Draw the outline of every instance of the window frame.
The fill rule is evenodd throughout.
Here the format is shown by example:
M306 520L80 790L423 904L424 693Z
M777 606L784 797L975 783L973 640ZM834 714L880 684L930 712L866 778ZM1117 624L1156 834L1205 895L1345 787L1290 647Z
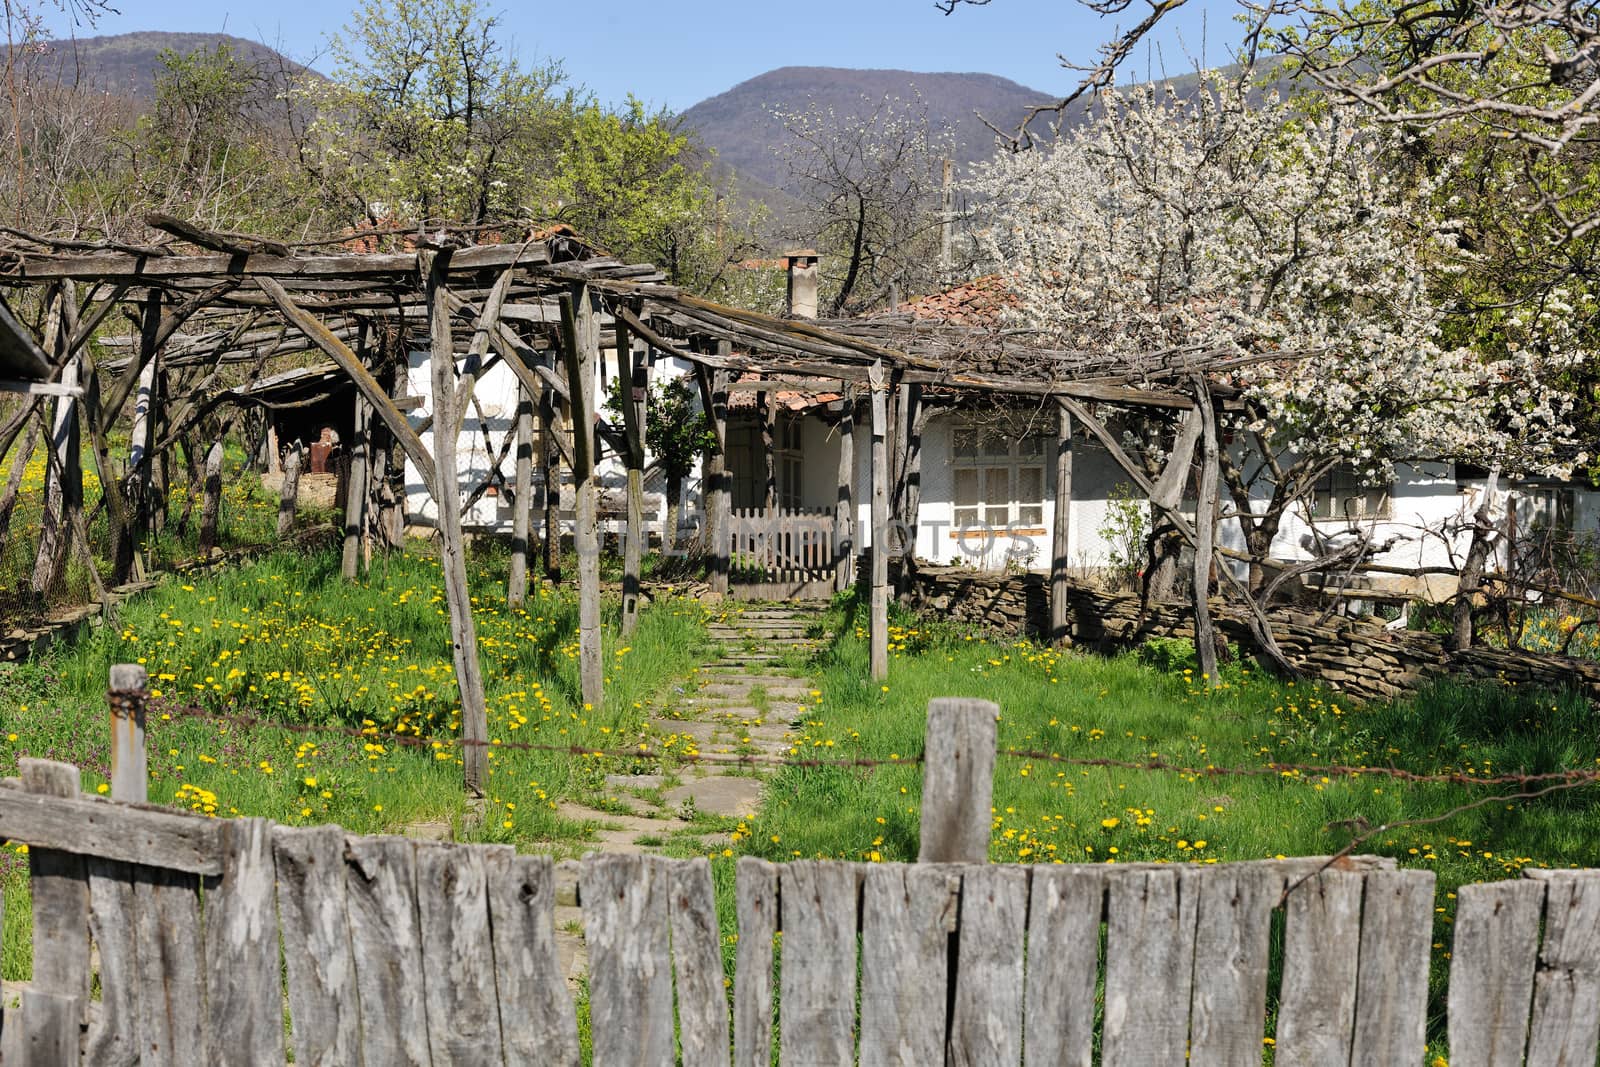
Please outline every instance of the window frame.
M1355 467L1341 464L1327 472L1312 485L1310 496L1311 519L1315 523L1344 523L1368 521L1390 521L1393 517L1393 491L1395 483L1392 478L1380 484L1371 484ZM1347 502L1353 499L1360 499L1363 509L1354 515L1334 510L1339 501ZM1372 510L1366 510L1367 503L1372 499L1377 494L1378 506Z
M953 427L950 446L952 519L955 531L978 529L1043 529L1050 490L1050 471L1048 442L1044 435L1014 436L981 424L967 423ZM962 477L967 471L976 475L977 503L960 504ZM1037 472L1038 492L1035 498L1024 499L1021 490L1025 472ZM989 480L1002 471L1005 479L1004 503L994 502ZM993 449L994 442L1005 442L1004 454ZM1002 508L1004 518L997 514Z

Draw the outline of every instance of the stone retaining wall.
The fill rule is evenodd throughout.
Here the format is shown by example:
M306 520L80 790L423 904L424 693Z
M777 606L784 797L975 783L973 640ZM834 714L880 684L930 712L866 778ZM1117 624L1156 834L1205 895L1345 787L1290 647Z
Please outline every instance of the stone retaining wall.
M1561 656L1478 647L1460 653L1447 650L1438 634L1414 631L1385 631L1380 621L1336 616L1319 626L1314 613L1287 607L1272 611L1273 633L1287 657L1305 673L1359 699L1388 699L1417 688L1426 680L1451 674L1547 688L1575 685L1600 704L1600 663ZM903 598L912 607L955 621L1013 635L1043 635L1049 628L1049 580L1040 574L1007 575L979 572L965 568L920 564ZM1139 598L1075 581L1069 583L1069 640L1073 646L1107 653L1130 648L1154 637L1193 638L1193 617L1189 605L1168 603L1155 606L1141 618ZM1218 630L1228 641L1254 654L1257 646L1240 612L1218 598L1210 605Z

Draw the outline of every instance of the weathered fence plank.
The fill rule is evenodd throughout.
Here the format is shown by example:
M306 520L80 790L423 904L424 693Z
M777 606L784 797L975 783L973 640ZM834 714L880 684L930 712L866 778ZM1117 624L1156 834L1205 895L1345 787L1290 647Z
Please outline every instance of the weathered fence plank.
M1024 995L1024 1046L1026 1062L1034 1066L1089 1067L1092 1058L1100 928L1106 893L1105 875L1100 868L1041 867L1033 869L1028 916L1027 964Z
M1539 927L1546 887L1541 882L1521 881L1463 885L1459 890L1454 926L1448 992L1448 1027L1451 1062L1459 1067L1517 1067L1523 1062L1537 961Z
M595 1062L606 1067L672 1067L674 1060L672 987L669 954L667 900L664 873L645 857L601 853L584 857L580 875L580 895L584 911L585 938L590 962L591 1025Z
M346 912L345 833L338 827L290 828L277 825L273 830L278 909L286 968L292 1044L297 1065L328 1067L361 1062L360 1011L349 921Z
M85 859L80 855L51 848L30 848L28 855L33 919L33 988L41 992L76 998L80 1007L88 1003L90 992L90 895ZM81 778L75 765L23 757L19 765L22 784L42 810L56 810L62 800L78 796ZM69 846L73 838L64 835L53 842ZM14 840L27 840L12 833L8 819L6 836Z
M275 906L275 874L271 821L252 817L225 822L222 835L224 869L220 882L207 888L204 911L206 955L210 980L208 987L210 1063L219 1067L236 1063L242 1067L283 1061L285 1054L279 948L279 929Z
M220 873L219 821L168 811L117 804L93 796L49 797L15 789L0 788L0 823L8 840L40 849L70 849L75 855L136 863L193 873L213 875Z
M22 1017L24 1030L23 1067L66 1067L78 1064L80 1057L79 1043L80 1029L79 1023L85 1001L78 997L54 994L31 988L22 993Z
M1192 871L1174 870L1109 871L1109 886L1102 1064L1108 1066L1181 1063L1186 1051L1197 906Z
M1217 868L1194 880L1199 893L1190 1028L1190 1063L1197 1066L1257 1064L1261 1062L1269 965L1271 918L1284 889L1284 875L1269 869L1246 870Z
M134 867L137 940L136 955L138 976L138 1032L142 1062L201 1067L208 1061L205 958L199 896L199 880L194 874L150 867Z
M911 1067L943 1061L950 938L956 927L960 883L958 869L940 866L873 865L864 874L862 897L861 1067Z
M727 1067L730 1061L728 1002L725 987L714 886L709 862L704 857L656 869L656 878L667 874L668 906L683 1067Z
M346 904L358 989L364 1062L370 1065L385 1064L428 1067L430 1060L422 951L417 919L414 843L401 837L346 837Z
M1362 910L1355 1024L1352 1046L1352 1063L1409 1063L1420 1060L1425 1047L1427 992L1432 927L1435 874L1429 870L1380 871L1367 876Z
M494 954L496 986L502 1017L506 1067L578 1067L579 1047L573 998L560 969L554 929L554 864L549 856L519 856L510 848L487 850L485 864Z
M919 862L986 863L991 825L990 799L992 795L999 707L992 702L963 698L936 698L929 703L926 727Z
M782 865L780 877L781 923L783 939L780 979L779 1057L781 1067L806 1067L823 1064L849 1064L855 1059L854 1038L856 974L857 884L855 870L848 864L801 860Z
M428 1036L433 1066L502 1064L503 1058L483 851L478 847L432 842L416 845L416 880L425 987Z
M1355 1009L1363 882L1363 875L1330 869L1297 884L1288 895L1286 906L1284 963L1276 1032L1275 1066L1284 1067L1317 1067L1329 1063L1349 1063Z
M777 865L752 857L741 857L736 866L736 903L738 940L736 948L734 987L734 1067L770 1067L773 1030L773 1012L774 936L777 932L779 899L779 878Z
M1527 1059L1529 1065L1594 1063L1600 1041L1600 872L1556 872L1544 880L1547 890L1543 941L1535 980Z
M91 934L98 951L101 994L100 1011L91 1019L84 1055L85 1063L107 1067L128 1067L139 1062L138 1021L138 981L135 934L136 909L133 877L130 865L92 858L87 863L90 884Z
M1014 1067L1021 1062L1023 1017L1024 935L1028 897L1028 872L1025 867L1009 865L966 869L962 877L958 948L947 1062L958 1067Z

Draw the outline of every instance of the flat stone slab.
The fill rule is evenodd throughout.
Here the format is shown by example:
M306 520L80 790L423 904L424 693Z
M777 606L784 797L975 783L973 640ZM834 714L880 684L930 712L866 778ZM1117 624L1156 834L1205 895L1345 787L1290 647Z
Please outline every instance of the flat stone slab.
M621 774L606 775L605 784L609 789L622 790L652 790L660 788L666 781L665 776L658 774L632 775Z
M555 811L559 817L573 821L599 823L603 827L596 836L603 841L610 834L653 834L664 835L683 828L689 824L674 817L650 818L638 815L621 815L602 811L571 803L561 803Z
M665 795L670 804L679 805L692 798L696 810L731 818L747 818L755 815L759 807L762 785L760 780L747 777L714 776L701 779L669 790Z

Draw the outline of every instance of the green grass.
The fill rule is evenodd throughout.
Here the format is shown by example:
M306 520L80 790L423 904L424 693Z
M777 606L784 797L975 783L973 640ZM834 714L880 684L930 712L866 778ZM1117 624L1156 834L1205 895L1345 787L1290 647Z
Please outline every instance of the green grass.
M86 789L97 789L108 776L107 675L112 662L143 661L152 676L148 736L151 799L217 816L266 816L287 824L338 823L357 833L396 831L420 822L446 822L463 838L560 851L579 851L585 829L556 815L558 801L600 792L606 774L631 769L632 760L491 747L484 812L476 816L464 798L459 748L459 709L438 563L419 551L382 558L360 584L343 583L335 550L304 555L282 553L207 578L173 579L121 608L119 628L102 628L75 646L23 664L0 666L0 773L13 773L22 755L67 760L83 768ZM705 650L704 611L694 603L664 598L647 608L631 641L617 640L615 605L606 606L606 700L600 709L584 706L578 690L575 595L545 587L518 613L504 607L504 553L491 548L470 563L492 741L615 750L639 743L661 698L676 699ZM9 916L26 916L25 865L14 849L0 852ZM13 958L8 938L4 977L25 976L27 958ZM238 714L265 721L242 726L204 716Z

